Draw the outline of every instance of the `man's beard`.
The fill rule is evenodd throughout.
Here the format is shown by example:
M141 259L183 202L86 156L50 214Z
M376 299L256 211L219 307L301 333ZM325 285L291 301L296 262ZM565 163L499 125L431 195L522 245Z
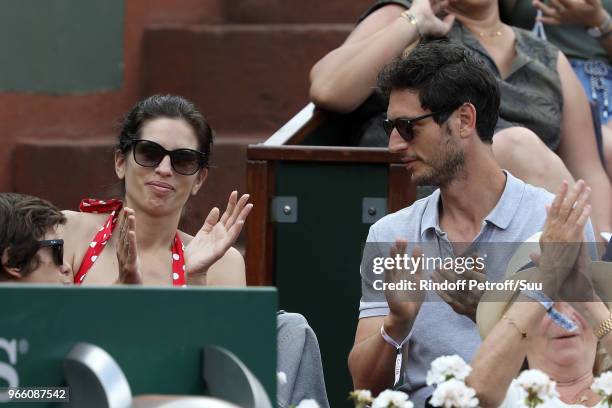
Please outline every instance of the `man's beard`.
M440 144L438 149L433 157L427 160L421 160L422 164L427 166L423 173L419 174L413 174L412 181L418 185L430 185L442 188L448 185L453 181L457 179L465 163L465 156L463 151L456 141L447 130Z

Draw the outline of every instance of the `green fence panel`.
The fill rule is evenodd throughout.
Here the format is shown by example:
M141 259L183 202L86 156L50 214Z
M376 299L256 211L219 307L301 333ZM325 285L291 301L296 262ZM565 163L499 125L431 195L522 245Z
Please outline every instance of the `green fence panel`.
M200 395L204 392L202 377L202 349L204 345L216 345L226 348L242 360L263 385L272 401L276 401L276 326L277 294L275 288L253 288L239 289L207 288L95 287L60 287L25 285L1 285L0 290L0 343L16 349L16 361L11 361L8 350L0 349L0 387L7 387L7 370L14 369L18 375L20 386L65 386L62 366L64 358L76 342L88 342L103 348L118 362L130 384L133 395L148 394L183 394ZM6 406L24 407L24 404L0 404ZM36 407L53 406L36 403Z
M124 0L83 1L78 0L3 0L0 16L0 40L2 75L0 75L0 91L15 91L54 94L67 94L120 89L122 85L123 67Z
M360 281L359 268L362 250L370 225L362 222L362 198L367 197L387 198L388 164L294 162L279 162L276 169L276 195L298 197L297 223L277 223L275 227L275 275L281 308L304 315L317 334L322 354L328 397L332 408L353 406L347 401L348 394L352 389L352 381L348 372L347 359L354 340L360 295Z

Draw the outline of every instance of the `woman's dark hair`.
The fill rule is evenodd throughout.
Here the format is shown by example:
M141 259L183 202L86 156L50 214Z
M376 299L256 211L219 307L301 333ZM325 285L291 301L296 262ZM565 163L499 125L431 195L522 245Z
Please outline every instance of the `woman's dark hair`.
M38 241L42 239L47 232L58 225L66 222L65 216L52 204L47 201L35 197L14 193L0 193L0 257L8 248L8 259L7 266L20 268L23 276L38 267L38 258L35 256L39 248Z
M466 102L472 103L477 111L476 128L480 139L484 142L491 143L499 113L500 92L497 80L481 59L462 45L445 39L423 41L406 57L398 59L383 69L378 78L378 87L387 99L392 90L401 89L410 89L418 92L422 108L442 113L433 117L437 124L441 124L446 121L452 112Z
M187 122L194 130L198 144L198 150L206 155L207 158L205 167L208 167L208 159L210 156L213 139L213 133L211 128L203 116L198 110L194 104L181 96L169 95L154 95L136 103L123 119L118 143L116 149L125 154L129 152L132 146L132 141L141 138L141 130L144 123L153 119L160 118L181 119Z

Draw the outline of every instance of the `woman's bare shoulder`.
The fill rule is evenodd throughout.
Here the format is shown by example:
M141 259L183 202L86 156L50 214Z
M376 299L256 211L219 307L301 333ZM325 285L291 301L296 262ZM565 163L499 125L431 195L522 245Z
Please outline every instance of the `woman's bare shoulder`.
M207 286L226 286L241 287L246 285L245 261L240 251L233 247L230 247L223 256L219 259L208 269ZM178 232L180 238L185 246L189 245L194 237L180 230Z
M241 253L235 247L230 247L222 257L209 268L208 275L208 286L226 286L241 287L246 286L246 271L244 259Z
M94 235L104 223L109 216L108 214L99 214L85 213L68 210L61 211L66 218L66 223L59 228L60 236L68 237L71 236L80 236L84 234L90 235L88 234Z
M58 228L58 236L64 240L64 257L70 264L74 271L78 270L81 261L90 242L95 236L109 216L109 214L92 214L66 210L62 212L66 218L66 223L62 225Z
M66 219L66 223L58 228L58 234L64 241L67 253L78 252L81 247L89 243L104 224L108 218L110 214L94 214L65 210L63 212Z

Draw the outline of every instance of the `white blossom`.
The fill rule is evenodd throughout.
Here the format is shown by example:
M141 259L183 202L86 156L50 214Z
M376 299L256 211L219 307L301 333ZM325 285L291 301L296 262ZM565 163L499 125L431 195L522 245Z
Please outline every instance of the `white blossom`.
M277 373L277 381L281 384L286 384L287 382L287 377L285 372L280 371L278 372Z
M463 381L454 378L438 384L429 402L432 406L448 408L474 408L478 406L478 400L476 396L475 390L465 385Z
M371 391L367 390L354 390L349 394L349 398L355 401L356 405L362 405L368 404L368 405L372 403L372 398Z
M531 407L535 407L559 396L556 390L556 383L549 378L546 374L539 370L535 369L531 369L522 372L516 380L517 383L523 391L524 395L522 399L524 406Z
M297 408L320 408L319 404L313 399L304 399L306 400L302 400L296 407Z
M372 403L371 408L413 408L413 403L408 400L408 396L406 393L399 391L386 390L381 392Z
M427 385L439 384L453 378L462 381L469 375L472 369L459 355L452 355L450 356L442 356L437 358L432 362L431 367L427 374L426 381Z
M595 378L593 383L590 389L602 397L602 401L597 405L603 407L612 407L612 372L603 372L599 377Z
M608 396L612 395L612 372L603 372L600 377L595 378L591 388L594 392L602 396Z

